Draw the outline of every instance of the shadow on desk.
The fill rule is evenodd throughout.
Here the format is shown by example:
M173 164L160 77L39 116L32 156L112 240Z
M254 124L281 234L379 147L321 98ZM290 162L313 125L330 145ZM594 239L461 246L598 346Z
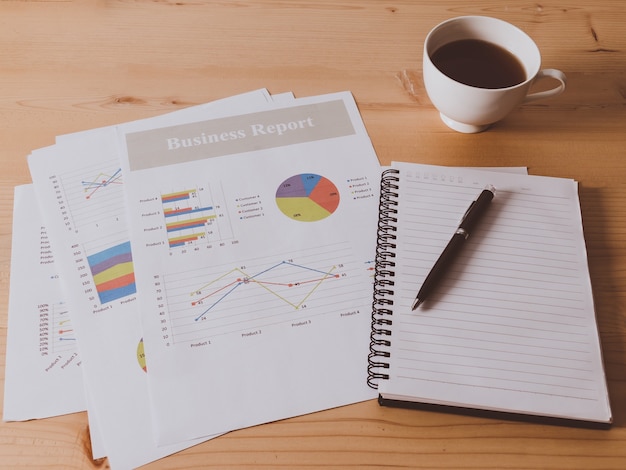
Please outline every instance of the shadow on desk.
M626 250L618 239L610 239L606 234L615 233L616 229L610 230L611 226L620 223L614 215L619 206L624 207L625 201L619 201L610 193L609 189L580 186L579 191L582 216L597 320L603 353L603 360L607 378L614 423L613 427L623 427L626 423L626 403L622 398L624 394L624 377L626 377L626 345L624 326L624 315L617 293L626 283L624 269L617 264L614 253L619 250Z

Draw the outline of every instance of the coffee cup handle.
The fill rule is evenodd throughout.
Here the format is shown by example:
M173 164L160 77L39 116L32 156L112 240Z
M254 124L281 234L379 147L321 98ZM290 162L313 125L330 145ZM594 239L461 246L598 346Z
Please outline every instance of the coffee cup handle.
M559 86L549 90L530 94L525 97L524 103L526 103L537 100L551 97L559 95L565 90L566 82L566 77L564 73L556 69L544 69L539 71L534 80L536 81L545 78L551 78L560 82Z

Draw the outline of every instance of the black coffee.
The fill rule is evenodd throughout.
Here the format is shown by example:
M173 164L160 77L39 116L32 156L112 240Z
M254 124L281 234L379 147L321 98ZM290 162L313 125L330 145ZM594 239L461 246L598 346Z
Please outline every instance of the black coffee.
M526 80L526 74L523 66L514 55L502 47L482 40L470 39L464 39L451 42L442 46L433 53L430 59L439 70L452 79L470 86L491 89L503 88L516 85Z

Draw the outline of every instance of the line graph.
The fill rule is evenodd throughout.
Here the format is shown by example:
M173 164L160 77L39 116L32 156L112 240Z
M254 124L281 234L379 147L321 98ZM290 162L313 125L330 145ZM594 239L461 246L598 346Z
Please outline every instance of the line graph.
M362 264L354 260L349 243L338 243L317 248L312 248L295 253L287 253L280 256L266 256L249 259L238 265L223 265L164 275L155 281L155 286L162 295L157 295L157 302L164 300L158 314L164 336L170 344L193 343L215 336L246 332L253 329L286 323L349 311L356 305L362 305L364 299L369 300L369 282L363 272Z
M122 185L121 168L118 168L114 173L110 174L103 173L99 173L93 180L89 181L83 181L81 182L84 188L85 198L90 200L98 191L111 185Z
M51 183L54 187L60 210L68 228L77 232L99 232L103 229L112 229L117 230L125 225L125 200L122 173L116 158L108 162L96 165L92 164L66 171L55 176Z
M250 275L240 268L236 268L203 286L190 295L199 296L198 300L192 300L192 306L204 305L208 299L209 306L194 321L200 320L214 308L237 290L245 286L258 286L297 310L301 307L304 303L323 282L329 279L339 279L339 274L332 273L338 269L335 265L327 272L303 266L287 261L282 261L254 275ZM267 281L264 277L284 268L293 268L294 272L287 275L289 279L300 279L288 281L275 281L276 277L269 277ZM293 295L289 290L299 291ZM307 274L312 274L311 278L307 278ZM208 293L204 294L206 289L210 289ZM215 284L219 285L212 289Z

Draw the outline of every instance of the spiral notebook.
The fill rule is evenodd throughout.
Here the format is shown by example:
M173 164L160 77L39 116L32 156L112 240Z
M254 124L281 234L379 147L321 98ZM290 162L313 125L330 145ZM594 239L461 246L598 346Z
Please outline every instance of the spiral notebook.
M607 428L612 420L593 301L576 181L566 179L394 162L382 177L368 378L369 386L378 389L380 404L446 411ZM415 311L410 308L419 287L455 230L466 209L487 183L496 186L496 195L489 210L434 294Z

